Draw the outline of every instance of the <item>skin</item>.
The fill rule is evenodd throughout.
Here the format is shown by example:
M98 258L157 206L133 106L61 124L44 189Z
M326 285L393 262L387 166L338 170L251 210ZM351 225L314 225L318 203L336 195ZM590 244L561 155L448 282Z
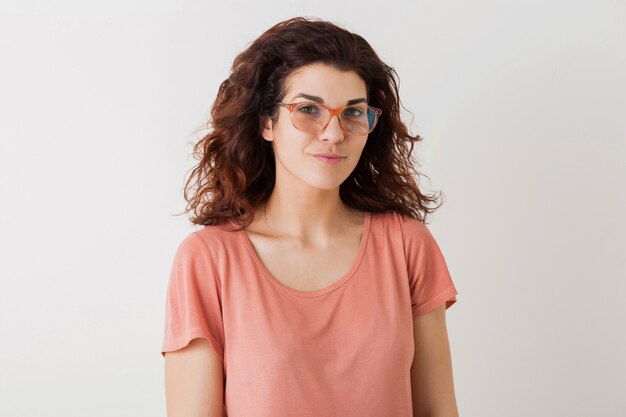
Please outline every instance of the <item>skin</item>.
M314 275L304 276L300 281L284 282L289 286L306 291L325 287L345 272L355 257L363 226L363 213L345 206L339 196L339 188L356 166L367 140L367 135L348 134L341 129L337 117L333 117L323 132L316 134L301 132L293 126L288 109L278 106L279 118L275 124L268 118L264 120L261 140L272 142L276 160L276 182L273 192L265 205L255 210L255 217L247 232L263 262L277 279L303 275L289 273L290 268L300 271L311 270L310 265L316 265L316 275L334 278L326 281L315 281ZM427 417L457 417L452 378L452 371L443 306L414 320L415 354L411 373L414 416ZM166 353L165 359L167 408L169 417L182 416L222 417L223 385L224 384L222 364L206 340L194 339L188 346L175 352ZM304 98L294 98L299 92L321 97L327 107L336 108L345 106L348 100L367 97L365 82L354 71L341 71L322 63L315 63L297 69L286 80L287 92L282 103L310 101ZM339 163L333 165L323 163L310 155L316 152L337 153L347 157ZM285 248L298 255L285 257Z
M459 417L455 396L450 347L447 333L445 305L443 304L430 312L418 317L414 318L413 323L415 351L411 371L411 378L413 413L413 417Z
M165 353L165 388L167 417L222 417L223 408L224 382L222 363L205 338L195 338L185 347L175 351Z
M358 213L344 205L339 196L339 187L356 167L367 140L367 135L346 134L341 128L337 117L333 117L324 131L318 134L299 131L292 124L289 110L278 106L279 118L275 124L267 117L263 131L262 138L272 143L276 159L276 185L265 206L260 208L250 229L271 230L277 235L296 237L300 241L319 248L327 247L334 239L345 231L347 224L353 224L356 219L362 218L362 213ZM285 103L310 101L304 98L294 98L299 92L321 97L326 105L333 108L345 106L348 100L366 97L366 84L354 71L341 71L323 64L315 63L297 69L286 79L287 93L281 102ZM347 157L339 163L333 165L323 163L310 155L317 152L337 153Z

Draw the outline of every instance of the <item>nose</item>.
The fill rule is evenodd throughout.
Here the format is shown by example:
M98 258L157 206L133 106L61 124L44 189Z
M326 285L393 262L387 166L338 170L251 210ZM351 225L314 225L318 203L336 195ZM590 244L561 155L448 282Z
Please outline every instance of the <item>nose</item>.
M327 140L331 142L339 142L343 141L344 137L344 132L340 124L338 115L333 115L325 128L320 135L320 140Z

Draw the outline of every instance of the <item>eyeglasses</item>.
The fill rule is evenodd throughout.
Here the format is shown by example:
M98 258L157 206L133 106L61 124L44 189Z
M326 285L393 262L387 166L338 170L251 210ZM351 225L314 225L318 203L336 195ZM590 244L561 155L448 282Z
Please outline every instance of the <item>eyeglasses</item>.
M325 130L333 116L337 115L341 127L346 133L358 135L362 135L369 134L375 127L382 110L363 103L334 109L318 103L310 102L286 103L276 102L275 104L281 105L290 111L292 124L298 130L308 133L320 133Z

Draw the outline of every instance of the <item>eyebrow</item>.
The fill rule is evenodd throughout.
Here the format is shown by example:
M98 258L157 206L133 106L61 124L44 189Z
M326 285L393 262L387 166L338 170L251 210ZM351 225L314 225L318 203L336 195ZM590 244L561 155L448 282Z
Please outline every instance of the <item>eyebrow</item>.
M299 93L291 100L295 100L297 98L301 97L323 104L324 100L320 97L303 93ZM367 103L367 100L364 98L357 98L355 99L347 100L346 105L352 105L358 103L363 102Z

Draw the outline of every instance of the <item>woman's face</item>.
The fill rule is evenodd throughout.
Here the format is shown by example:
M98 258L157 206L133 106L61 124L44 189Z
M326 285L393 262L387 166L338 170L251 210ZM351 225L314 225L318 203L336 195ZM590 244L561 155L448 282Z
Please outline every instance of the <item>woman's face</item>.
M278 120L274 125L269 118L261 134L265 140L272 141L276 162L276 184L295 183L291 180L299 181L315 188L329 190L337 188L352 172L357 164L367 140L368 134L355 135L344 132L340 126L337 116L332 117L325 130L319 133L309 133L300 131L293 126L289 109L278 105ZM309 102L314 100L297 96L301 94L318 97L321 103L330 108L345 107L348 101L361 98L366 99L366 86L364 81L355 71L342 71L321 63L314 63L299 68L290 74L286 81L286 94L281 103L290 103ZM312 155L320 152L337 154L345 156L340 162L332 164L318 159Z

